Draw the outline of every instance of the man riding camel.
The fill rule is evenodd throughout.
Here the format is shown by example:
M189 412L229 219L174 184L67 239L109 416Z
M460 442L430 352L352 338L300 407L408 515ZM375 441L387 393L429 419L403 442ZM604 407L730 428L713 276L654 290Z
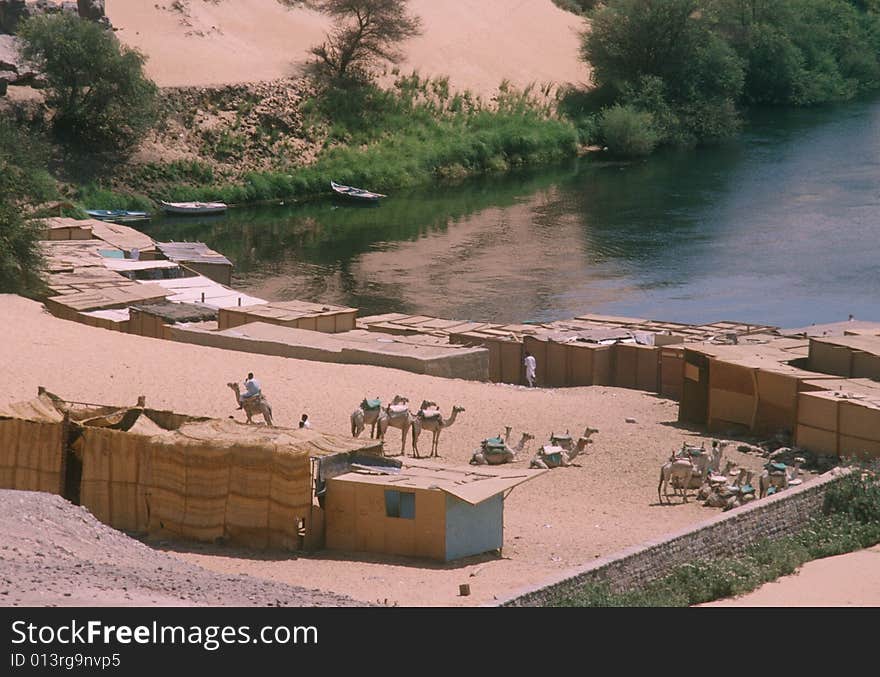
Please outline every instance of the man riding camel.
M245 391L240 396L239 405L238 409L240 410L245 400L257 397L261 394L261 388L259 382L254 377L253 373L248 373L247 377L244 382Z

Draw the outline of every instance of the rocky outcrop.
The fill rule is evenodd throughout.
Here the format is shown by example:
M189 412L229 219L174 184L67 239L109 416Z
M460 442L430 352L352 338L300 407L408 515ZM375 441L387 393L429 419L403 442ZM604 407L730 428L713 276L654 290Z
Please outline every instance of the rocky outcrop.
M36 71L32 67L28 67L21 58L18 50L17 39L13 36L0 34L0 84L0 95L5 94L6 85L27 86L41 88L45 83L44 78Z
M20 22L28 17L43 14L68 13L109 26L109 20L105 17L105 0L67 0L63 1L43 0L30 1L20 0L0 0L0 33L14 34Z
M78 0L77 3L79 15L82 18L98 22L105 20L105 4L104 0Z

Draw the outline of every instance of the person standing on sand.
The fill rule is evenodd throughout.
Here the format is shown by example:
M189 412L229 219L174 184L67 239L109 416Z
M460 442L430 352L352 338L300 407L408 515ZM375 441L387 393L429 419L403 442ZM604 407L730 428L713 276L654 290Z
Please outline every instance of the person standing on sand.
M311 429L311 424L308 419L308 414L303 413L301 419L299 423L299 428Z
M529 387L534 387L536 375L536 359L532 356L530 352L526 351L525 353L524 364L526 372L526 379Z

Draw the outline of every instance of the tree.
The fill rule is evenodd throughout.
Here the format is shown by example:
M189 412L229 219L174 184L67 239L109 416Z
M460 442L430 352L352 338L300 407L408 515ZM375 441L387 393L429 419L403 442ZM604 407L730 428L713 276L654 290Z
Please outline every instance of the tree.
M18 32L23 43L22 55L41 69L48 82L47 105L54 109L53 130L60 140L97 152L123 151L136 144L155 121L157 88L143 73L144 57L140 52L122 46L114 35L97 24L68 14L36 16L26 21Z
M421 19L406 12L406 0L320 0L314 4L318 10L331 16L338 25L320 46L313 47L310 51L316 58L309 66L309 71L321 81L328 82L362 81L370 79L372 70L381 60L397 64L403 56L398 50L398 43L421 34Z
M46 148L6 118L0 118L0 293L21 293L36 287L42 258L39 246L39 229L37 224L22 217L22 209L27 203L43 201L55 195L54 182L45 170Z
M692 144L728 135L737 129L739 120L735 105L742 91L744 74L742 59L714 30L714 18L707 5L696 0L611 0L595 17L591 30L585 34L581 54L593 66L593 80L601 90L609 90L618 102L632 110L650 112L653 117L653 127L661 136L661 143Z

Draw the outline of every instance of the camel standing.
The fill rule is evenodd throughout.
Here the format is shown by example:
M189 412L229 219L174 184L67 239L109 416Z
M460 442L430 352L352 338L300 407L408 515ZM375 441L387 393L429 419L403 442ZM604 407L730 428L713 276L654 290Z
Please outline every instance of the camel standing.
M364 430L367 424L371 426L370 439L375 438L378 421L382 410L381 405L373 409L365 407L368 400L364 399L355 411L353 411L350 417L351 423L351 432L353 437L357 438ZM376 401L380 400L377 396Z
M452 413L449 419L444 419L438 410L428 409L430 410L420 409L412 424L412 432L413 436L412 441L414 457L420 458L418 453L417 442L422 430L427 430L432 432L432 445L429 457L439 457L438 446L440 434L444 428L449 427L455 423L458 413L466 411L463 407L456 405L452 407ZM438 413L432 414L433 410Z
M351 425L351 433L356 439L362 433L366 425L371 425L371 439L377 437L378 422L382 415L382 407L370 408L366 407L367 401L365 398L356 410L350 415ZM396 405L408 403L408 398L396 394L390 405ZM374 398L378 402L379 398Z
M402 434L401 441L401 449L400 454L404 454L407 435L416 418L408 408L408 399L396 395L394 402L381 411L377 423L377 434L379 439L384 443L385 435L389 427L399 428ZM415 437L413 440L413 450L415 456L416 454Z
M658 485L658 499L662 505L661 487L664 489L664 494L669 502L669 497L668 488L671 484L675 493L680 493L683 498L683 502L687 503L687 493L694 470L694 466L689 460L678 458L673 458L661 466L660 477L660 481Z
M240 404L245 412L247 419L247 423L253 423L252 417L258 413L262 414L266 425L272 427L273 423L272 408L265 396L261 394L254 397L248 398L241 400L240 388L238 382L231 382L227 384L234 392L236 397L236 405Z

